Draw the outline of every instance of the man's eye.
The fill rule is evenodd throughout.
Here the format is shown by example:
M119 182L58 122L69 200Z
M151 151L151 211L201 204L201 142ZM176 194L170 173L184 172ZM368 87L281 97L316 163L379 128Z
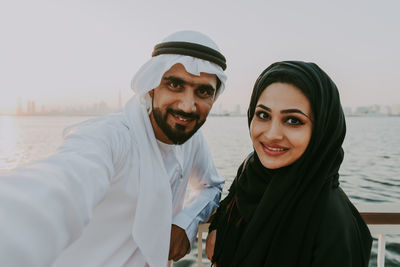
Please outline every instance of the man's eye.
M172 88L176 89L180 87L180 84L177 82L173 81L169 81L168 83L167 81L167 85Z
M205 98L212 97L214 94L214 90L212 89L203 88L199 88L197 91L197 93L200 97Z

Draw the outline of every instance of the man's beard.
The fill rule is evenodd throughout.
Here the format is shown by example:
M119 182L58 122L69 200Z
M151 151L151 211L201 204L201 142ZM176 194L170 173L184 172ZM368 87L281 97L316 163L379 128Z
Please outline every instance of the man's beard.
M168 107L164 115L163 116L162 111L158 108L153 108L152 112L154 119L158 126L172 143L177 144L182 144L186 142L189 138L193 136L200 127L204 124L205 120L200 120L199 114L190 113L186 113L182 111L178 110L174 110ZM179 124L175 124L172 128L167 122L168 114L174 115L172 114L180 115L186 117L192 118L195 120L195 124L192 130L188 132L185 131L187 127Z

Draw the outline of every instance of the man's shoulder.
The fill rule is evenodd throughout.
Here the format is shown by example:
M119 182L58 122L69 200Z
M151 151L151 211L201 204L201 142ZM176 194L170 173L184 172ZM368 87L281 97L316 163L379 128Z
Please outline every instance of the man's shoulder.
M116 112L108 115L103 116L90 119L70 126L64 129L63 136L67 138L75 136L79 136L83 137L87 136L93 139L99 139L110 138L114 139L114 137L125 139L130 139L130 135L129 133L130 127L123 113Z
M91 129L95 130L95 129L99 130L103 128L113 128L116 130L129 130L129 126L125 117L123 113L118 112L110 114L99 117L92 118L75 124L71 125L64 129L64 134L68 134L75 131L83 131Z

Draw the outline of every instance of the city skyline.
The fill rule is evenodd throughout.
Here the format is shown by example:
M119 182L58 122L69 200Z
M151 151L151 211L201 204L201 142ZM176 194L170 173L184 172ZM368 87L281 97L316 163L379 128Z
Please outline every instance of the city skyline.
M400 86L397 80L400 61L400 37L398 33L400 2L395 0L375 1L337 1L331 2L314 0L298 1L265 1L257 0L249 2L224 0L218 1L205 0L198 4L194 2L174 0L168 1L151 0L144 2L122 1L117 4L110 0L90 1L71 0L67 1L36 0L7 1L0 11L0 29L2 33L0 72L2 76L0 80L0 113L13 113L16 109L16 100L19 96L25 101L34 101L40 105L81 105L103 101L110 105L116 101L116 91L121 90L122 98L125 102L133 93L130 87L130 81L139 68L150 58L153 47L165 37L175 31L188 29L200 31L214 39L227 59L227 88L216 102L230 109L239 104L242 109L247 107L253 85L258 75L272 62L284 60L299 60L315 62L328 73L338 86L343 106L357 106L379 104L400 104Z
M111 113L123 107L126 100L122 99L121 93L119 90L117 102L113 104L115 105L106 102L104 99L97 102L93 102L81 104L75 104L53 105L48 106L40 104L35 101L29 100L25 102L19 97L17 100L17 106L15 112L3 113L0 112L0 116L7 115L52 115L102 115ZM350 106L343 106L344 115L353 115L357 116L366 115L400 115L400 104L394 104L390 105L386 104L372 104L374 105ZM231 115L235 116L240 115L246 115L247 107L243 107L239 104L230 105L229 107L225 106L221 103L215 103L209 114L216 115Z

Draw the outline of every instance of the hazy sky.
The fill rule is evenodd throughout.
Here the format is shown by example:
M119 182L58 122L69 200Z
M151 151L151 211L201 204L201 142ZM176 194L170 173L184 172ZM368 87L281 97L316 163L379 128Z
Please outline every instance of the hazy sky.
M340 91L343 106L351 106L375 104L400 104L400 86L398 80L400 76L400 0L386 1L235 1L231 0L199 1L67 0L0 0L0 112L14 112L18 96L24 101L34 100L38 105L91 103L103 100L116 107L119 89L125 101L131 96L130 81L133 75L150 56L154 45L172 32L188 29L200 31L212 37L217 43L227 59L228 84L226 90L217 103L229 108L237 104L247 108L251 90L255 80L261 71L273 62L283 60L296 60L313 61L322 67L336 83Z

